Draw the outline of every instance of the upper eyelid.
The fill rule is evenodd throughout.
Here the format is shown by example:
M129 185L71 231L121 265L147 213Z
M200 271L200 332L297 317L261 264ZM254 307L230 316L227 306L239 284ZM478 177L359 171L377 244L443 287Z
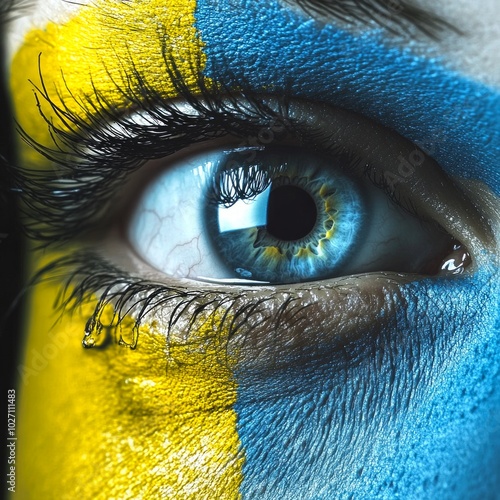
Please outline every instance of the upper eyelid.
M59 202L61 207L61 214L65 214L59 220L57 214L45 212L46 218L52 216L51 222L57 226L61 224L61 232L57 234L57 228L55 233L48 232L44 235L43 231L39 231L39 224L33 223L31 229L36 238L41 239L40 234L49 243L55 240L59 241L62 238L57 236L61 235L68 240L75 237L76 233L71 232L71 228L68 224L69 216L67 207L68 203L73 203L71 196L72 190L78 190L77 195L81 198L85 198L88 207L95 204L92 200L93 195L97 196L97 193L93 193L93 189L85 188L85 179L82 179L80 185L74 181L65 181L64 176L61 178L54 178L53 174L47 178L42 178L42 181L38 180L38 186L36 180L32 184L32 180L28 173L23 180L25 195L29 197L31 203L42 195L47 192L45 184L52 185L52 200L47 199L47 205L52 207ZM99 127L96 127L96 134L106 133L109 138L120 129L125 132L124 136L120 140L125 143L131 139L131 146L135 148L137 138L133 135L128 135L130 131L125 127L131 126L142 135L146 132L146 138L148 133L148 128L142 120L139 114L139 120L134 120L133 115L124 115L119 110L117 115L114 110L110 111L103 107L102 115L99 114L99 109L94 106L97 116L92 116L89 125L88 121L82 121L78 116L69 114L66 110L62 110L54 105L56 113L64 113L62 117L66 120L70 119L75 126L83 128L84 132L92 134L94 124L99 123L104 123L103 129L99 131ZM119 148L121 142L119 142L118 149L115 149L115 154L118 154L118 161L113 161L111 167L102 165L102 152L96 157L101 171L87 172L84 167L79 175L100 175L116 177L113 182L112 187L115 187L117 182L122 182L127 172L134 170L140 166L144 158L139 159L136 157L131 159L120 155L121 152ZM146 112L145 121L151 125L156 125L158 124L154 121L158 119L161 125L162 110L166 109L177 114L177 118L183 116L177 103L169 106L161 96L153 94L149 99L144 110ZM201 112L201 116L208 110L213 110L214 107L221 106L222 98L219 94L213 94L203 86L201 92L207 102L204 104L200 104L199 95L193 94L186 95L186 89L183 89L185 98ZM264 106L259 99L250 96L250 100L247 100L243 107L242 112L245 112L245 107L253 112L256 116L265 115L271 120L284 120L283 114ZM234 114L235 108L238 109L238 95L232 95L225 89L229 93L229 97L226 97L233 106L228 108L222 107L222 111L218 110L216 114L221 113L222 121L226 120L232 125L228 128L234 129L234 121L239 122L243 121ZM79 137L77 128L77 133L75 134L66 130L56 130L57 133L61 133L64 141L64 146L69 144L70 148L74 143L79 149L74 149L73 154L77 157L82 154L81 143L85 144L85 137ZM160 145L161 153L159 156L164 156L168 148L164 149L166 146ZM201 118L200 116L192 115L186 115L195 121ZM76 225L76 218L73 225L76 230L77 226L79 232L82 228L82 224ZM288 99L284 97L282 106L286 108ZM62 157L66 156L67 152L61 147ZM255 131L262 127L262 123L258 123ZM111 118L115 118L116 122L107 123ZM244 128L247 134L251 128ZM111 187L104 192L111 193ZM87 192L86 196L81 196L83 191ZM96 154L94 153L89 153L89 158ZM213 128L211 123L208 121L209 128ZM89 216L88 221L95 222ZM44 98L49 99L48 95L43 95ZM108 148L108 146L104 140L104 145ZM73 175L78 174L75 169ZM98 136L97 144L100 145ZM98 153L101 146L97 147ZM176 149L181 149L177 145ZM146 153L150 154L149 149ZM87 200L88 195L91 199ZM227 126L226 122L223 128ZM199 130L195 133L199 134ZM39 146L43 150L43 146ZM63 199L66 195L67 199Z
M486 140L495 140L491 133L495 129L494 112L487 112L487 105L494 111L496 102L491 107L491 95L487 88L448 70L438 61L419 56L386 44L370 35L361 37L337 29L327 30L332 41L331 59L325 60L324 70L321 60L329 54L320 42L314 53L323 54L316 66L325 77L309 90L300 88L306 84L293 66L285 66L283 76L279 73L274 76L278 91L282 92L290 80L294 89L304 97L317 98L335 105L341 105L387 124L412 140L430 149L444 168L463 177L477 173L477 178L488 183L489 179L482 162L492 162L491 148L486 147ZM208 43L204 51L211 60L209 66L198 66L211 81L223 81L227 84L239 85L242 78L257 90L265 85L255 73L268 73L258 65L247 74L239 69L245 64L238 53L235 61L225 61L224 51L213 52ZM83 87L62 58L60 70L53 66L47 73L65 98L73 89L80 102L93 93L88 83ZM113 71L115 64L108 61L101 69L93 54L84 55L97 69L97 87L103 89L118 108L122 102L121 95L105 75L107 65ZM148 68L141 69L140 61L124 57L117 63L118 73L113 74L127 84L129 75L134 79L138 76L148 77ZM320 76L306 64L307 83ZM355 69L357 60L360 66L382 70L366 74ZM324 32L309 22L307 36ZM160 65L161 74L171 73L168 63L172 61L167 60ZM455 106L461 106L463 120L457 120L458 113L451 113ZM26 127L33 136L39 137L40 126L37 131L26 122ZM64 87L64 71L69 76L73 88ZM295 53L307 55L310 50L309 45ZM289 33L293 47L301 40ZM342 44L348 44L344 55L339 49ZM211 39L209 26L205 31L207 40ZM262 41L262 48L267 47L270 41ZM472 125L466 128L463 124L468 119ZM39 80L32 74L32 81ZM200 18L206 15L200 10ZM203 56L197 52L194 58ZM394 79L395 69L399 77ZM449 147L444 146L445 141L450 143ZM297 63L302 60L297 54ZM265 8L262 16L267 16ZM31 113L31 123L35 122ZM47 134L42 134L43 141Z

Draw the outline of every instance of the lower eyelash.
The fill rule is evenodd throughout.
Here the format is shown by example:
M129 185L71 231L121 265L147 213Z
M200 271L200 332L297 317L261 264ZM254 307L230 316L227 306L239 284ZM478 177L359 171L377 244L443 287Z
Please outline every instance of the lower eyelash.
M137 347L140 326L157 311L164 308L168 310L168 321L166 321L166 334L168 338L176 325L182 323L183 329L189 340L189 335L200 319L216 314L218 318L217 327L227 333L227 343L247 325L256 328L261 323L271 319L277 329L283 317L287 315L287 323L301 321L306 317L300 314L306 307L290 296L282 302L272 314L265 314L266 304L273 300L272 294L251 300L242 292L228 292L184 289L179 287L171 287L127 275L93 252L82 250L71 255L57 258L38 271L31 281L31 286L43 282L52 281L62 283L55 307L61 315L73 312L98 297L94 311L87 321L82 342L84 347L95 347L103 345L107 341L106 333L112 329L120 333L120 327L127 317L133 317L132 340L126 340L121 334L115 339L119 344L133 349ZM105 313L111 305L113 311L110 316Z
M364 287L362 279L354 277L334 285L319 286L312 290L305 286L293 290L270 288L263 290L226 289L192 290L169 286L128 275L95 253L81 249L70 256L58 257L38 271L30 284L51 281L61 285L54 309L61 315L69 314L91 304L92 312L87 318L86 327L82 334L84 347L105 347L110 340L134 350L140 342L140 327L150 325L161 327L161 333L166 336L168 348L193 344L194 348L203 348L203 342L220 351L220 362L234 360L234 354L248 367L281 369L296 365L298 358L308 362L333 362L339 366L346 364L352 366L373 355L373 342L390 329L396 309L401 301L398 286L415 278L379 273ZM208 320L212 326L203 330L206 339L198 338L200 325L206 325ZM332 301L337 303L338 308L330 309Z

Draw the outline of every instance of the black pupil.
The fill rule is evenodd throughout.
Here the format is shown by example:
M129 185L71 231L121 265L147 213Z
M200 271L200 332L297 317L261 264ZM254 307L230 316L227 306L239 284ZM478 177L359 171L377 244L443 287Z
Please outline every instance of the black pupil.
M303 189L297 186L281 186L272 190L269 197L267 211L267 230L269 234L278 239L286 241L291 241L298 240L308 235L315 226L317 217L317 208L315 203L311 196Z

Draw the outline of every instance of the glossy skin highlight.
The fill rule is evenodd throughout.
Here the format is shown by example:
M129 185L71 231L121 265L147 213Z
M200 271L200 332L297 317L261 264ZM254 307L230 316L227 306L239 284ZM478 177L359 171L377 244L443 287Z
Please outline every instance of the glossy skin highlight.
M242 302L273 296L262 323L252 324L226 349L229 333L221 317L223 310L196 324L187 343L187 323L180 323L172 345L167 335L168 307L143 323L136 351L114 344L113 339L130 335L133 317L108 333L111 341L100 349L82 350L81 339L95 301L56 322L58 313L49 309L58 292L58 284L39 286L33 295L20 381L21 392L18 491L22 498L349 498L494 498L500 489L500 347L499 212L500 92L496 86L487 86L446 67L446 63L386 42L380 32L355 34L335 26L324 27L277 3L261 1L219 2L155 0L126 2L102 0L97 8L90 6L77 10L64 27L53 23L28 31L12 60L11 85L18 121L36 141L51 144L46 126L35 105L28 77L39 85L38 53L45 85L53 97L60 90L65 105L84 118L97 90L118 108L125 102L119 88L136 69L167 98L175 98L174 87L166 75L160 40L167 32L182 73L194 86L193 66L200 67L206 80L238 85L239 78L254 88L281 93L291 80L293 96L317 99L368 115L429 150L448 174L473 180L460 181L489 224L492 236L486 243L479 235L474 241L474 268L467 276L419 279L381 276L358 277L338 282L244 290ZM288 315L276 326L279 305L290 299L308 306L301 322ZM19 152L24 163L34 169L46 166L38 155L24 145ZM50 108L42 102L43 113L53 119ZM135 30L137 19L145 30Z

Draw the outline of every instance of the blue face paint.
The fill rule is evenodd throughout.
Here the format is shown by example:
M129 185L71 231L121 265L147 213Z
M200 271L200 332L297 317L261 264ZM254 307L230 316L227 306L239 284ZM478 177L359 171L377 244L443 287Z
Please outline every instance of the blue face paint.
M279 94L286 90L299 97L319 100L358 112L391 128L413 141L435 158L447 172L455 176L478 179L487 183L496 193L500 193L500 173L498 158L500 147L500 93L451 71L437 61L413 55L409 49L390 48L384 45L381 38L372 34L354 35L331 26L321 27L313 21L307 21L284 7L264 0L218 0L199 2L196 13L197 27L205 44L203 50L207 57L206 75L237 87L243 83L253 88Z
M428 279L402 286L393 298L396 314L380 312L380 318L354 346L334 346L335 332L331 332L332 345L313 346L314 355L295 360L289 367L263 374L241 366L238 371L238 432L246 458L242 488L244 498L395 498L493 498L500 492L500 379L499 269L482 269L472 277L456 279ZM236 87L240 85L277 94L287 91L297 97L318 100L358 112L398 132L429 153L450 175L481 180L500 194L500 92L447 69L443 63L412 54L410 50L386 46L377 34L354 35L330 26L323 27L267 0L199 2L196 17L207 58L206 75Z
M297 367L266 375L241 368L237 374L239 394L236 406L239 437L246 454L242 490L244 498L298 498L302 492L306 498L406 498L493 498L500 490L498 467L500 460L500 329L497 303L491 308L491 297L499 297L498 273L483 271L475 276L461 280L430 279L402 286L401 296L393 299L398 305L394 316L381 320L384 324L377 330L368 331L359 345L338 350L333 346L322 346L323 356L295 363ZM471 307L464 307L464 301L469 301Z

